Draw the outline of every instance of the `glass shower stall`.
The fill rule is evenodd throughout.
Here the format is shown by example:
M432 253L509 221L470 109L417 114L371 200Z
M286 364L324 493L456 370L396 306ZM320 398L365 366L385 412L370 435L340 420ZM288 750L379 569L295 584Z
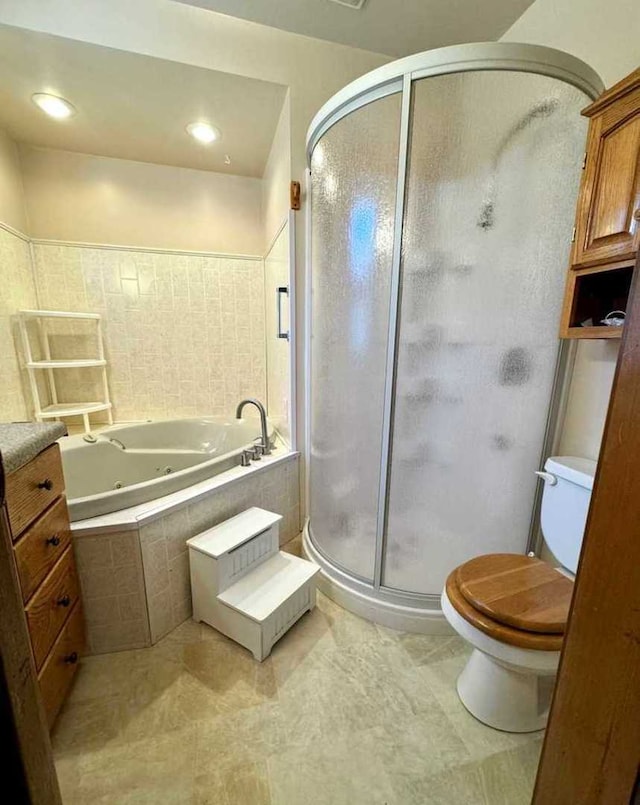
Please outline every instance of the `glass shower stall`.
M349 609L388 625L419 631L438 631L443 624L438 602L447 574L460 563L485 552L525 552L535 520L536 476L547 445L559 364L558 326L586 133L580 110L602 91L600 79L587 65L562 52L534 46L497 43L449 47L402 59L357 80L332 98L315 117L308 134L310 255L307 282L307 394L308 520L304 536L305 552L323 568L321 587Z

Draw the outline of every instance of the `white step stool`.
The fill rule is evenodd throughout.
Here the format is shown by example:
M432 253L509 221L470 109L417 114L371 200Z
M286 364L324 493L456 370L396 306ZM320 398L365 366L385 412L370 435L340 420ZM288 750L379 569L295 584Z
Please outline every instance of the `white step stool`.
M315 607L315 577L320 568L307 560L279 551L278 531L282 516L259 508L252 508L188 540L194 620L205 622L250 650L259 662L269 655L274 644L304 613Z

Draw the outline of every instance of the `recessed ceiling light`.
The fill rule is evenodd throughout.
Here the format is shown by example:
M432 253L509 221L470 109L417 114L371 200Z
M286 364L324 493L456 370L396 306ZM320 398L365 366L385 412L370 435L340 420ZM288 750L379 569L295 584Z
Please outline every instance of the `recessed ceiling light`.
M206 122L192 122L186 126L187 132L195 139L204 144L210 144L220 138L220 131Z
M32 96L32 101L44 112L51 117L58 119L65 119L74 115L76 111L74 106L66 100L60 97L47 93L37 93Z

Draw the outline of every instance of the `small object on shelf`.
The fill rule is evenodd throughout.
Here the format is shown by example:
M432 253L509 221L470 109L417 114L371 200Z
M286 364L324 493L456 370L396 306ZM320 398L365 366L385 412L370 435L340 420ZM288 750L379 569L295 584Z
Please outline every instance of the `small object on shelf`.
M617 327L622 327L624 324L626 315L625 311L619 310L614 310L609 313L601 320L601 324L608 326Z
M47 419L61 419L65 417L82 416L85 432L90 433L89 414L106 411L109 424L113 424L112 409L106 368L107 362L105 355L100 314L65 311L45 310L19 310L19 324L26 368L28 373L36 421L40 422ZM93 321L96 325L97 356L84 358L51 358L50 338L51 334L46 325L46 319L68 319ZM94 401L59 402L59 390L55 370L75 368L83 369L101 367L101 380L103 399ZM36 321L38 330L38 338L44 359L38 360L34 359L32 346L27 325L28 321ZM36 373L42 370L46 371L51 402L46 405L42 404Z

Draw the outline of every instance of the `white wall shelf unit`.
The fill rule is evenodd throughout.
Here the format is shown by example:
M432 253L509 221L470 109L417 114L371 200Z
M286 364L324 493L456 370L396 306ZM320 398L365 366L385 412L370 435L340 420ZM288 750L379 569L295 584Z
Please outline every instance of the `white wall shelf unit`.
M113 424L112 409L106 368L108 363L105 357L101 318L100 314L47 310L19 310L19 323L25 363L28 374L34 409L34 414L37 421L69 417L82 416L86 433L90 431L90 414L106 411L109 424ZM52 358L50 340L51 333L47 326L48 319L63 319L95 321L96 329L97 356L88 358ZM102 368L101 375L103 399L96 401L59 402L59 381L56 377L56 369L84 368ZM42 403L37 377L39 371L46 372L51 403L44 405ZM28 326L29 321L36 321L38 339L43 359L34 359L33 347Z

